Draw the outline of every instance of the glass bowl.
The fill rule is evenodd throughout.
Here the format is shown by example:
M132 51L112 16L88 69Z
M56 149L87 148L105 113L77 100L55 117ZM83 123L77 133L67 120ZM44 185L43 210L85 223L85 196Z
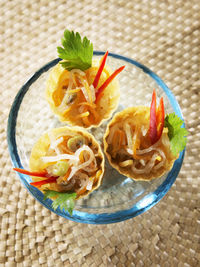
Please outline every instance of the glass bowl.
M31 179L29 176L18 173L20 179L23 184L33 196L37 200L48 209L65 218L78 222L96 224L104 224L117 222L132 218L146 211L160 201L170 188L174 182L180 170L184 156L184 151L182 151L179 157L175 162L171 171L160 178L155 179L151 181L135 181L127 177L121 175L106 162L105 173L102 185L88 196L77 201L72 216L68 213L58 208L55 212L51 206L52 202L50 199L44 200L43 193L36 188L30 185ZM55 59L44 66L35 73L22 87L18 93L11 108L8 121L7 135L9 151L14 167L29 169L29 158L31 150L34 144L42 134L51 128L59 127L63 125L51 111L48 104L45 99L45 83L51 69L54 66L58 63L60 59ZM183 119L180 108L172 93L161 79L153 72L143 65L129 58L116 54L110 53L106 62L113 70L125 64L125 68L118 78L120 85L120 102L116 112L130 106L144 105L149 106L151 101L152 92L155 87L158 97L164 96L165 109L166 113L175 112L179 117ZM101 126L95 129L89 130L101 143L107 122L104 122ZM95 51L94 57L100 58L105 52Z

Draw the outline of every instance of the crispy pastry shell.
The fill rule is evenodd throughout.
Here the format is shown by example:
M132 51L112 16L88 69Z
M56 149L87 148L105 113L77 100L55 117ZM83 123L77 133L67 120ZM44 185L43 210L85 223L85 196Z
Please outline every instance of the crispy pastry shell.
M165 164L162 167L155 171L152 171L152 170L148 173L143 174L139 173L135 173L131 168L131 166L125 167L121 167L117 161L117 160L112 157L109 151L110 149L110 145L107 141L110 133L110 129L115 125L119 123L123 124L126 121L132 122L134 125L138 124L141 128L143 124L144 126L148 127L149 124L150 110L148 107L142 106L139 106L135 107L131 107L124 110L120 112L115 114L113 118L109 123L106 130L104 137L104 151L108 159L108 160L112 167L116 169L121 174L131 178L134 180L144 180L149 181L155 178L159 178L172 168L174 162L177 158L179 156L174 156L171 152L170 147L168 147L164 146L161 141L158 147L162 148L165 152L166 158ZM168 138L167 132L167 128L164 128L163 133L161 139L165 135L166 138ZM130 159L134 160L132 156L130 154Z
M97 142L94 137L85 130L80 128L81 127L63 127L59 128L55 128L49 131L52 133L56 136L56 138L62 137L62 135L67 135L67 133L74 133L78 135L82 135L88 142L92 144L91 147L92 151L94 148L97 152L97 156L101 159L99 170L95 173L99 175L94 178L94 182L91 190L87 190L82 194L77 196L77 199L81 198L86 196L96 189L101 185L104 172L104 156L101 149L100 145ZM49 133L50 132L43 134L35 144L33 147L30 158L29 162L30 170L40 172L44 171L44 164L39 158L45 156L50 144ZM56 184L51 183L53 184L49 184L45 185L45 188L41 186L41 191L42 191L47 188L47 189L52 190L58 191L56 185ZM32 177L33 181L38 181L43 180L43 178L37 177Z
M84 125L83 120L77 117L78 113L77 112L77 108L69 108L69 112L63 113L59 112L55 105L53 98L53 93L57 90L59 83L63 81L65 77L69 76L69 72L63 68L59 62L52 70L47 81L46 88L46 98L48 102L53 113L56 114L61 122L65 122L72 126L79 126L88 129L92 127L97 127L104 121L108 120L116 109L118 105L120 96L119 91L119 84L116 78L104 89L103 95L99 101L95 110L99 114L99 119L93 124L88 125ZM92 83L95 77L95 73L89 74L89 82ZM106 73L110 75L112 72L108 66L105 66L104 69ZM100 86L106 79L106 77L101 77L99 83ZM93 65L96 68L96 73L98 69L98 64L94 60ZM85 72L89 73L90 69Z

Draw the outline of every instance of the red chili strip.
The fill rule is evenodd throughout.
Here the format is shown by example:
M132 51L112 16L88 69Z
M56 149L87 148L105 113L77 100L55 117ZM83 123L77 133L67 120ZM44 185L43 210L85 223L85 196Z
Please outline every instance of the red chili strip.
M49 176L47 172L31 172L24 169L18 168L16 168L12 169L20 173L32 176L40 177L49 178Z
M97 103L100 99L104 90L115 77L126 67L124 66L123 66L119 68L112 73L102 85L101 85L96 93L96 98L95 103Z
M35 186L37 186L35 187L50 183L55 183L58 177L51 177L45 180L35 182L31 182L30 185Z
M152 96L152 100L150 110L150 119L149 134L152 145L153 144L158 140L157 137L157 129L156 112L156 93L154 89Z
M47 178L47 179L35 182L31 182L30 185L35 186L40 186L44 184L51 183L57 182L56 181L58 177L59 176L55 176L57 177L51 176L51 178L47 172L31 172L23 169L17 168L12 169L20 173L32 176L39 177Z
M160 100L159 106L156 113L157 127L157 139L158 141L161 136L163 131L164 125L164 120L165 116L164 105L163 96Z
M98 70L94 80L93 83L94 88L96 88L98 84L101 74L105 65L106 60L108 55L108 50L104 55Z

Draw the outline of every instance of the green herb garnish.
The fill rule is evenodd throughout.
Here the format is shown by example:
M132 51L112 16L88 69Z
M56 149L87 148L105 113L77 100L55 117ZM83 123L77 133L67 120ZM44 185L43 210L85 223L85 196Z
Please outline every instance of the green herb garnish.
M170 113L172 114L168 114L165 118L164 127L167 127L168 129L168 136L170 140L170 147L173 154L176 155L184 149L186 145L187 141L186 136L188 135L188 131L185 128L181 127L183 125L183 121L174 113Z
M59 63L66 69L70 71L70 70L75 69L85 70L91 67L92 63L93 51L93 45L85 36L82 41L80 34L78 32L74 33L73 31L65 30L64 35L64 36L61 41L63 46L64 47L57 47L58 54L61 59L63 59L64 60Z
M48 198L56 197L57 198L53 200L52 207L55 211L58 207L59 205L60 209L63 209L69 212L69 213L72 217L72 213L75 205L75 201L77 194L75 193L71 193L59 192L51 190L45 190L44 193L44 200Z

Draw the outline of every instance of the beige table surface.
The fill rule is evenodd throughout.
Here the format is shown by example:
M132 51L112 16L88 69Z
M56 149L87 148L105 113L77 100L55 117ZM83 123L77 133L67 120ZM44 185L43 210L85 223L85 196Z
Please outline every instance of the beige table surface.
M200 0L194 0L141 0L128 1L124 0L96 1L89 0L67 1L50 1L0 0L0 96L1 101L0 110L0 169L0 266L132 266L200 266L200 123L200 18ZM30 195L20 182L18 177L13 171L7 147L6 135L7 121L10 108L16 94L20 88L40 66L57 57L56 49L65 28L77 31L86 36L93 42L96 50L107 50L130 57L146 65L155 72L163 79L179 101L189 132L188 143L184 163L176 181L165 197L155 206L145 213L135 218L120 223L108 225L90 225L75 223L59 217L45 208Z

